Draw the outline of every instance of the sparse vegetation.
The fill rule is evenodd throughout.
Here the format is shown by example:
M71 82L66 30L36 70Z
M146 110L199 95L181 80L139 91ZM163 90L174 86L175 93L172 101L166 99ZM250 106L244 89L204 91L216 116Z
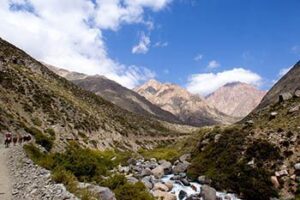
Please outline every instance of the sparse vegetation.
M42 146L48 151L50 151L52 148L54 140L55 139L54 136L49 137L44 134L38 129L34 127L29 127L31 128L25 127L25 131L29 133L34 136L35 139L37 144L41 145Z

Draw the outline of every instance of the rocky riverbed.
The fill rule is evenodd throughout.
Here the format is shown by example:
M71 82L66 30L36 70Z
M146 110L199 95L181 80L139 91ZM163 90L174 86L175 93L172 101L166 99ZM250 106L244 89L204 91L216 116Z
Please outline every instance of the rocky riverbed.
M213 188L209 186L211 181L204 176L199 176L197 182L193 182L189 180L186 174L187 169L190 164L188 161L190 157L190 154L185 154L178 160L173 163L163 160L158 161L153 158L149 160L139 159L130 159L128 162L128 166L120 166L115 170L122 173L126 176L128 181L134 183L140 181L144 183L145 185L154 196L166 200L198 200L202 199L207 200L237 200L236 195L222 192L218 192Z
M55 183L51 180L51 176L49 171L42 168L34 164L33 161L27 158L21 146L14 146L9 149L8 166L9 166L11 179L13 181L12 186L12 200L64 200L80 200L72 194L67 191L64 185Z

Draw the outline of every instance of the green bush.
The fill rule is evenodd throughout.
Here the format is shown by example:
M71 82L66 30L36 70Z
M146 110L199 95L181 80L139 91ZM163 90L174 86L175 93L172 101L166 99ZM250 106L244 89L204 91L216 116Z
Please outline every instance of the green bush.
M50 151L52 148L54 142L54 138L53 137L49 137L45 135L38 129L34 127L29 128L27 127L26 126L25 131L29 133L33 136L34 136L35 139L37 144L41 145L42 146L48 151Z
M134 184L127 183L123 185L120 186L114 190L117 200L154 200L154 198L147 190L143 183L139 182Z
M144 149L139 150L139 152L144 158L148 159L152 158L156 158L158 160L163 160L174 161L180 157L180 152L176 149L172 147L159 147L161 148L156 148L152 150L142 150Z

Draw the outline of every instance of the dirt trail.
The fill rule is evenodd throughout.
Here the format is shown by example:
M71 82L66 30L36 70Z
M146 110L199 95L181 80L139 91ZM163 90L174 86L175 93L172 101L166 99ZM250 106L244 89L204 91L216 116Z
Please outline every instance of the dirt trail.
M12 193L11 195L12 190L10 177L9 170L7 166L8 156L8 151L10 150L5 148L1 139L0 137L0 139L0 178L0 199L3 200L11 200L12 198Z

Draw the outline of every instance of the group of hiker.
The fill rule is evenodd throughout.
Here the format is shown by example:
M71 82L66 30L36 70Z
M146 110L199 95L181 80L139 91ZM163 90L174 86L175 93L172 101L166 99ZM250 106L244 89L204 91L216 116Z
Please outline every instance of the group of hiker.
M12 135L12 133L8 132L6 133L5 134L5 141L4 143L6 148L8 148L12 142L14 145L15 146L18 142L20 145L24 142L29 142L31 140L31 136L29 135L23 135L25 136L17 135Z

